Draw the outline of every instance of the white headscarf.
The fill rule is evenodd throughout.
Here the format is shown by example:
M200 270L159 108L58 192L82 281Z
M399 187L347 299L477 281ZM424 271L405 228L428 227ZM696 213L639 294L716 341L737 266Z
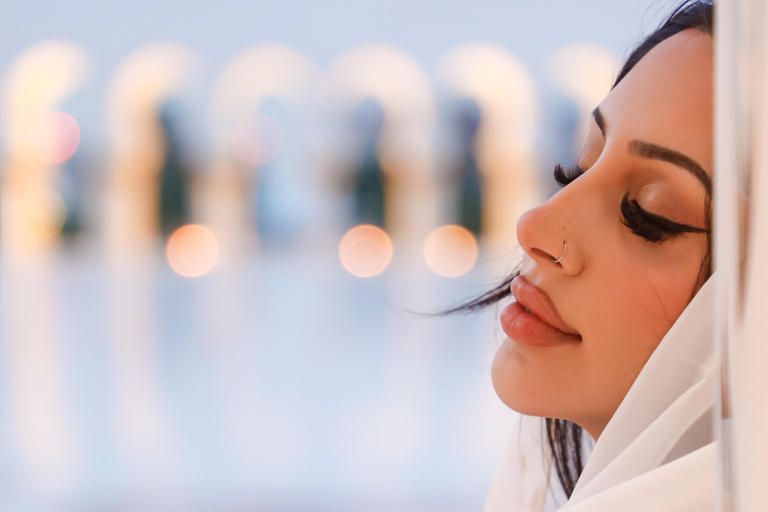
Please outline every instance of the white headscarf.
M596 443L572 496L562 509L571 512L611 512L650 511L699 512L713 509L717 453L714 445L713 412L716 394L714 350L714 274L695 296L653 353ZM514 431L488 495L484 512L543 512L549 487L559 487L556 477L549 478L551 462L542 450L543 434L539 418L524 418L519 431Z

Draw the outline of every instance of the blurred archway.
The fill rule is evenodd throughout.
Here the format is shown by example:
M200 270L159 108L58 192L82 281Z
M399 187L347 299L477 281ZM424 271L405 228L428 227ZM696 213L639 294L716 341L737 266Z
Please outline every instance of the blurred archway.
M381 182L382 196L383 223L394 238L395 244L408 253L418 251L424 240L437 221L437 196L435 182L432 138L436 114L435 98L428 76L411 56L394 47L379 45L372 45L354 49L342 55L329 68L328 77L339 115L343 118L352 119L357 115L359 121L367 108L370 133L360 141L359 133L350 135L350 139L358 141L358 147L341 146L341 151L346 153L347 162L361 162L351 167L366 165L370 167L366 179L370 201L374 201L376 184ZM380 109L380 122L374 122L376 108ZM348 164L339 164L339 168L349 168ZM345 126L355 126L358 131L360 123ZM375 150L372 143L371 133L375 140ZM361 175L351 179L360 180Z
M439 83L446 96L460 99L469 98L479 106L480 122L474 144L475 158L483 180L483 214L482 229L485 233L485 241L491 254L506 251L516 245L516 223L519 216L539 200L539 188L535 176L535 142L538 112L537 95L532 78L523 63L509 52L494 45L477 43L458 47L442 57L439 67Z
M242 254L257 242L257 226L267 227L286 222L302 205L287 213L278 211L279 205L258 203L266 199L258 191L259 173L264 172L265 186L274 185L274 192L280 193L283 178L298 187L290 193L301 194L303 188L311 187L311 164L305 160L305 148L290 141L292 154L276 163L285 141L285 128L276 117L289 120L291 137L297 137L304 128L299 113L306 104L311 86L316 84L317 74L315 66L297 51L283 45L260 45L247 50L236 57L224 68L215 84L210 103L210 127L213 138L213 152L203 199L203 218L221 234L225 255ZM300 176L274 176L275 173L304 173ZM271 218L259 219L258 211L266 212ZM272 115L265 113L264 108L273 110Z

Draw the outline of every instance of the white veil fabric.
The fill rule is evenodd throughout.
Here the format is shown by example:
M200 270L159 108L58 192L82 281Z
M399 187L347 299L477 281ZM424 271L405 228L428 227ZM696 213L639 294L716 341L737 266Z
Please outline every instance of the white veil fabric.
M716 404L717 376L714 340L715 273L704 285L665 336L646 364L595 445L572 496L561 510L569 512L648 511L700 512L714 509L717 456L714 440L714 408ZM551 463L542 448L543 439L541 426L537 429L527 422L542 422L540 418L524 418L521 431L513 433L489 492L483 512L544 512L548 492L560 486L555 477L549 478Z

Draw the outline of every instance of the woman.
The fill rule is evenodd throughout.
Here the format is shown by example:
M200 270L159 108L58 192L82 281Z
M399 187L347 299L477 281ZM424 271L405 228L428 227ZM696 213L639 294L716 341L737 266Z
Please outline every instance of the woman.
M511 294L517 300L503 310L500 323L507 337L495 356L492 371L494 389L505 404L524 415L547 417L545 433L554 463L553 472L569 499L567 510L700 510L712 502L712 495L701 496L701 489L713 478L714 458L710 409L714 399L711 392L711 286L704 285L711 273L711 203L713 160L713 68L712 3L699 1L685 2L629 56L610 93L593 112L588 139L577 166L567 171L557 165L554 176L564 187L546 203L525 213L518 222L518 239L524 255L518 272L495 290L462 307L466 310L492 304ZM546 489L547 469L521 458L518 441L514 441L490 492L485 510L543 510L545 497L517 479L541 473L542 489ZM596 443L585 469L584 430Z

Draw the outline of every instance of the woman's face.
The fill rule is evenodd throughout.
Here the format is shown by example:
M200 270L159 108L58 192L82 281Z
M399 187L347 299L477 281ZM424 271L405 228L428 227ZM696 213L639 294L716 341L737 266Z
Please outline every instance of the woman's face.
M499 396L509 407L525 414L572 420L597 439L655 348L689 302L698 285L701 268L708 249L707 234L707 185L712 173L713 44L711 38L695 30L686 30L660 43L647 54L608 95L595 111L579 167L587 171L542 205L525 213L518 222L518 240L524 251L520 277L511 286L519 303L502 312L502 325L508 337L497 352L493 365L493 384Z

